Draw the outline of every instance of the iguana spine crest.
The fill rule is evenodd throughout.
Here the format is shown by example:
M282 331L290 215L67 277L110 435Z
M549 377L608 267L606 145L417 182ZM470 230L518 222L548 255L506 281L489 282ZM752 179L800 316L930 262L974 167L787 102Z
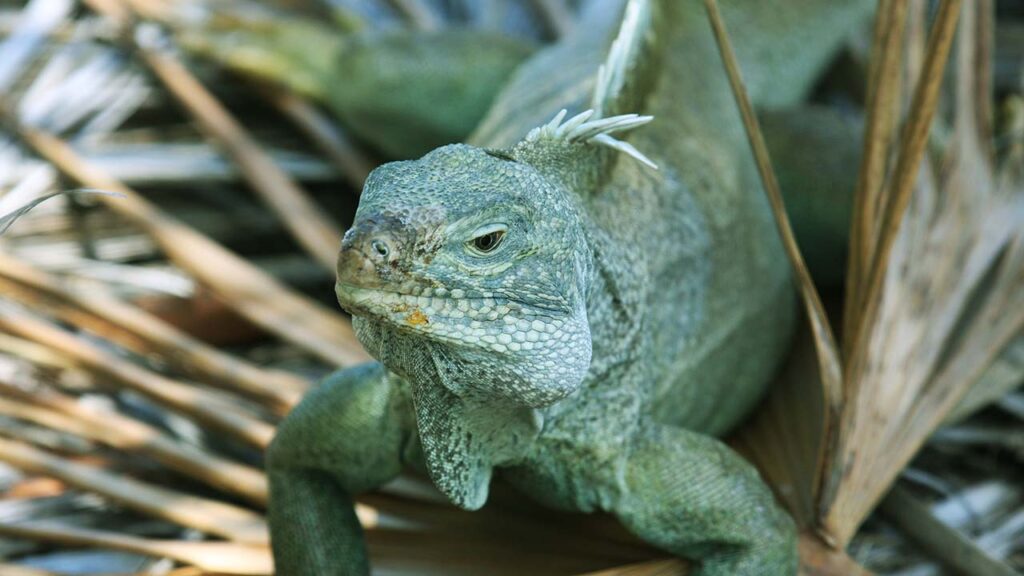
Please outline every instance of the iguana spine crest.
M610 98L614 98L622 89L625 82L627 69L635 57L638 50L642 32L645 23L641 21L641 16L649 16L650 5L644 0L631 0L626 7L618 34L610 47L608 55L604 63L599 67L591 107L596 110L599 117L604 114L604 105Z
M595 113L594 108L584 111L563 122L568 111L563 108L551 121L530 131L526 137L526 142L553 141L562 141L566 143L586 143L604 146L623 152L653 169L657 169L657 165L629 143L614 138L609 134L633 129L653 121L654 116L633 114L627 114L589 120Z
M657 165L632 145L612 137L611 133L629 130L644 125L654 119L651 115L626 114L604 117L605 106L608 101L617 97L623 88L630 63L635 60L647 19L650 17L650 6L646 0L631 0L626 7L618 33L610 48L604 63L599 67L590 109L579 113L563 123L567 110L563 109L548 123L530 131L525 140L532 142L541 140L558 141L569 143L586 143L608 147L626 154L655 170Z

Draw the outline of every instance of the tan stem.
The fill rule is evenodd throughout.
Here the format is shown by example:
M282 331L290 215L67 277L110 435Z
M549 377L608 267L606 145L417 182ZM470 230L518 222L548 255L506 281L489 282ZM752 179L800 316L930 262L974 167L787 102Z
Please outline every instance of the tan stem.
M143 356L158 355L172 367L193 377L261 399L282 415L295 404L308 387L308 382L299 377L282 371L263 368L225 353L194 338L147 312L112 296L98 291L86 292L69 290L61 280L0 251L0 284L6 296L13 298L34 309L44 308L50 310L61 319L109 339Z
M33 522L17 524L0 523L0 536L53 542L64 545L95 547L126 551L157 557L167 557L218 574L254 576L273 576L273 565L269 547L234 543L177 541L173 540L152 540L128 536L104 531L63 526L52 523Z
M136 511L237 542L266 545L270 539L263 516L251 511L221 502L198 497L149 484L127 477L51 455L21 442L0 438L0 460L27 472L52 477L83 490L93 492Z
M225 459L193 446L177 441L148 425L113 411L91 409L69 397L53 391L35 390L30 395L0 382L0 391L11 397L24 396L23 402L0 397L0 413L98 442L124 452L145 455L175 471L245 499L261 507L267 506L268 492L266 477L260 470Z
M40 155L83 186L117 192L124 196L120 198L97 194L96 200L134 223L150 235L173 262L196 277L234 310L257 325L335 365L343 366L366 362L369 358L356 339L349 323L344 317L292 291L264 272L180 221L162 212L139 194L86 162L65 142L47 133L25 126L15 125L18 135ZM8 121L17 122L9 107L1 111Z
M274 428L270 425L235 411L225 409L224 403L195 387L180 383L131 363L102 349L95 345L76 337L30 314L5 307L0 313L0 327L20 336L58 350L89 371L146 396L177 411L260 449L265 449L274 435Z

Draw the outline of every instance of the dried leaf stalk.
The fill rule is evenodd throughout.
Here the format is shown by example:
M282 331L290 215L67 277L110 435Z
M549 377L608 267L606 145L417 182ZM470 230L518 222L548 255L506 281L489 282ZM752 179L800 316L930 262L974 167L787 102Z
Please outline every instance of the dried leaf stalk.
M180 541L176 540L155 540L132 537L105 531L65 526L49 522L33 522L17 524L0 523L0 535L13 538L22 538L51 542L68 546L87 546L126 551L157 557L167 557L214 573L246 576L273 576L273 565L269 547L237 543Z
M5 306L0 312L0 328L58 350L89 371L122 386L133 390L213 428L228 434L241 441L262 449L269 445L274 433L274 427L230 408L223 402L197 388L175 381L134 364L70 334L30 314Z
M300 377L278 370L262 368L243 359L229 355L192 337L145 311L106 293L72 291L56 278L12 256L0 252L0 286L7 297L16 299L33 308L49 310L61 319L105 337L143 356L157 355L174 368L192 377L258 398L282 415L295 404L310 384Z
M148 456L170 469L245 499L262 507L266 506L268 498L267 481L262 471L234 462L174 439L149 425L112 411L91 409L62 394L48 390L37 390L27 393L0 382L0 391L6 395L25 397L21 402L0 397L0 413L104 444L120 451Z
M85 162L67 143L48 133L22 125L16 126L18 134L38 153L73 179L88 187L119 192L123 197L96 196L100 202L146 231L160 246L172 261L207 286L230 307L255 324L335 365L343 366L364 362L370 359L356 339L348 321L339 314L292 291L264 272L183 223L162 212L139 194ZM16 122L9 109L3 111L9 121Z
M978 137L973 70L977 4L966 4L957 78L968 87L956 92L956 130L950 143L941 181L936 181L929 162L922 162L944 68L961 11L960 1L942 1L931 31L921 72L904 128L896 166L881 194L877 242L858 295L851 295L861 305L847 321L852 349L846 364L844 402L835 451L827 454L819 501L821 529L837 546L844 546L908 461L1011 339L1024 327L1024 299L1019 288L1024 280L1024 207L1020 196L1024 180L1013 166L1021 160L1007 162L997 178L992 173L993 162Z
M833 422L839 415L842 392L842 367L839 350L819 295L797 245L792 231L766 145L755 114L743 84L735 55L715 0L704 0L711 24L735 98L739 107L748 138L785 250L795 274L814 337L824 410L822 414L824 430L829 430ZM822 450L830 450L836 437L827 435Z
M56 478L68 484L103 496L141 513L166 520L240 543L266 545L269 541L269 534L263 517L257 513L225 503L170 490L109 472L103 469L81 464L43 452L24 443L0 438L0 459L24 471Z

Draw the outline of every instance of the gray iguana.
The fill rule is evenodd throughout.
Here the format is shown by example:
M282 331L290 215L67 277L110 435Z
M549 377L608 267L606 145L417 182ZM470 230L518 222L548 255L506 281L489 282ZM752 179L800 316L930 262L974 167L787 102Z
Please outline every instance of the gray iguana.
M380 362L334 373L287 417L268 453L272 541L278 572L291 576L367 574L368 566L351 495L382 485L406 467L425 469L439 489L460 508L482 507L493 471L541 503L567 510L609 512L647 542L695 562L697 575L795 574L797 562L794 526L750 465L715 438L737 423L755 405L788 347L796 302L786 263L701 6L696 0L602 2L585 13L577 33L527 61L506 86L468 144L448 145L414 161L388 163L371 173L339 256L336 292L365 348ZM870 2L791 0L783 4L723 2L755 102L778 106L799 98L850 27L869 12Z

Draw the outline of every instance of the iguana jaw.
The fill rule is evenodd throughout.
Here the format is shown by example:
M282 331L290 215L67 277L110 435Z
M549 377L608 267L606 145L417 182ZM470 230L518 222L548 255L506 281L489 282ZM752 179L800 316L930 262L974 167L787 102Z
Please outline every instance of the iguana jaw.
M342 308L351 314L364 317L372 321L383 322L402 332L414 333L445 344L470 346L492 351L499 354L515 354L521 352L531 352L543 345L561 323L557 318L565 314L558 311L534 306L491 294L484 296L437 296L430 290L403 291L361 286L338 281L335 286L336 296ZM455 289L455 294L465 294L463 290Z
M514 364L479 357L474 360L464 360L448 347L423 340L413 340L387 325L357 316L353 322L355 331L368 350L388 368L410 384L415 411L418 437L430 476L435 484L454 504L466 509L477 509L485 503L493 467L520 463L529 452L543 427L543 417L540 411L478 388L473 389L466 383L483 384L480 374L452 374L462 364L490 366L495 373L507 369Z
M533 307L501 298L485 297L460 298L415 296L381 289L360 287L338 282L336 292L342 307L354 315L357 335L368 351L395 371L417 381L428 380L438 381L456 395L481 395L506 398L516 404L534 407L546 406L563 398L578 388L589 367L591 346L589 327L584 308L562 312ZM403 347L429 349L433 354L429 367L420 359L384 353L395 348L398 340Z

